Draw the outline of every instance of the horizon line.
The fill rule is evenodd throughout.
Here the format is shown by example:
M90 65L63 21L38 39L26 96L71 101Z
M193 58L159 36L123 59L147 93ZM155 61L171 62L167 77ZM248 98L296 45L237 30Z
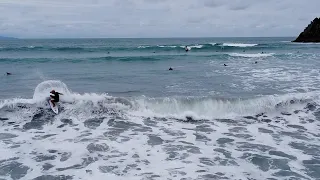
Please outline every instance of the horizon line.
M0 37L0 39L12 39L23 40L42 39L179 39L183 38L186 39L205 38L295 38L295 36L227 36L213 37L215 36L209 37L169 37L37 37L27 38L25 37L21 38L4 36Z

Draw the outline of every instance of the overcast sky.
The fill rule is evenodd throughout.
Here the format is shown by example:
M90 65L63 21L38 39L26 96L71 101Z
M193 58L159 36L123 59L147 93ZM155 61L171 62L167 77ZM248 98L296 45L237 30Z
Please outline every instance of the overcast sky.
M44 38L67 37L184 37L211 37L244 36L297 36L311 20L320 15L320 0L0 0L0 35L11 36L23 38Z

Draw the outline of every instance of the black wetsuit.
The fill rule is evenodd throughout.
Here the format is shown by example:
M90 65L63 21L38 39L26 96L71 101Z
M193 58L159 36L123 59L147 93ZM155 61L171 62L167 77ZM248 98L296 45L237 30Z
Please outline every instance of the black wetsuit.
M59 102L59 94L61 93L55 92L51 94L55 94L53 95L55 96L51 95L52 99L53 97L54 102Z

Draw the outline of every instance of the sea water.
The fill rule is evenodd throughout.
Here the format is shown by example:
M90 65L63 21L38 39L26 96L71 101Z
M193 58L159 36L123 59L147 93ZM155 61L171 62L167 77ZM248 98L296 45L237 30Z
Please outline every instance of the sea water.
M167 39L90 39L0 40L0 113L0 178L5 179L65 180L76 179L176 179L180 180L205 179L320 179L320 97L319 44L290 43L293 38L169 38ZM53 89L64 94L60 96L59 115L54 114L46 100ZM184 46L188 46L191 50L186 52Z

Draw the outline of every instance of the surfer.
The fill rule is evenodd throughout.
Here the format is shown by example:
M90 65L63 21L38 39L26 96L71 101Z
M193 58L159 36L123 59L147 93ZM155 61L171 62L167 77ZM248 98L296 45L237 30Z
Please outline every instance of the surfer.
M188 46L185 46L185 51L188 52L189 51Z
M6 72L6 75L13 75L9 72Z
M52 98L51 101L53 105L54 108L55 106L55 102L59 102L59 95L64 95L61 93L57 92L54 90L53 90L49 93L54 94L49 96Z
M169 70L173 70L174 69L170 67Z

